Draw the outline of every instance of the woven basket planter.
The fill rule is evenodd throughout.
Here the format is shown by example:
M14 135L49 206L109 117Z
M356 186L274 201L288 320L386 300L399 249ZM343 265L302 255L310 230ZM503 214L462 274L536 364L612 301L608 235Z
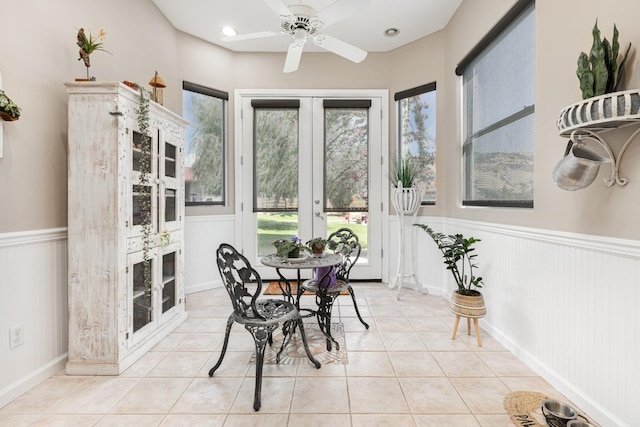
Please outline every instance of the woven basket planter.
M574 130L578 130L586 128L595 131L616 128L622 125L640 121L640 89L620 91L585 99L586 100L565 107L561 112L557 121L557 127L561 136L565 137L569 137Z
M469 318L480 318L486 316L486 309L483 296L479 291L477 295L469 296L460 294L456 291L452 294L452 298L450 302L450 310L455 314Z

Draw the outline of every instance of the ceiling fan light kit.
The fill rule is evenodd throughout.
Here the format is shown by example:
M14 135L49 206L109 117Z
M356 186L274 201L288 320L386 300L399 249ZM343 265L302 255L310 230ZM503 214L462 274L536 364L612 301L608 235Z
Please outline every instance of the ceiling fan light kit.
M270 31L241 35L223 37L221 40L230 42L235 41L277 36L288 34L292 37L284 64L283 72L288 73L293 72L298 69L305 43L310 36L314 44L326 50L358 64L366 58L368 52L334 37L317 31L333 24L370 6L370 0L340 0L317 12L311 7L304 5L293 5L288 7L280 0L263 0L281 19L281 31Z

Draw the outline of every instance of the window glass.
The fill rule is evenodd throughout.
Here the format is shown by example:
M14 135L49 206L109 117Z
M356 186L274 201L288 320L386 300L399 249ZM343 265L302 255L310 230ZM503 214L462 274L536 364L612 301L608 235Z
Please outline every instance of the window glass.
M436 83L432 83L396 94L395 98L397 102L398 118L398 146L399 160L401 161L410 159L413 165L418 171L413 185L422 191L422 204L435 204L436 196Z
M185 205L225 205L225 161L226 131L225 122L227 99L227 93L184 82L183 87L183 115L190 123L186 129L184 153L185 183Z
M513 21L466 66L463 73L464 95L464 143L463 147L464 175L464 190L463 205L533 207L534 157L534 30L534 6L530 5L518 14Z

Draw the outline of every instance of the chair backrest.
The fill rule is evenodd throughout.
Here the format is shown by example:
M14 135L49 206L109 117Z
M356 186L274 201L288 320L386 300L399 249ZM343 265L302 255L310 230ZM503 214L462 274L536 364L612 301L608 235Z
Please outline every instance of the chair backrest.
M255 269L253 269L248 260L231 245L222 243L217 250L217 266L224 285L231 299L234 311L240 317L249 319L252 318L265 319L258 312L256 308L256 300L260 295L262 287L262 282L261 278ZM246 284L250 284L249 288Z
M329 242L329 247L333 252L342 256L342 263L336 266L336 277L340 280L348 281L350 271L357 261L361 251L361 246L357 235L349 228L343 227L329 235L327 239Z

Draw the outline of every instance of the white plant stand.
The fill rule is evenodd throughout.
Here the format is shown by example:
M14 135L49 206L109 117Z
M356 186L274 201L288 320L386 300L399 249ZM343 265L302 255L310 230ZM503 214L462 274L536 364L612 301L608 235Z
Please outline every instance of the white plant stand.
M398 263L396 275L389 285L390 289L397 289L397 293L396 298L399 298L405 281L412 281L414 286L409 286L427 294L427 288L419 282L415 274L415 233L411 232L411 251L409 259L409 271L405 272L405 219L408 217L412 219L412 223L416 223L414 222L422 200L422 194L420 190L416 188L403 188L401 182L398 182L397 187L392 190L392 203L395 209L398 220Z

